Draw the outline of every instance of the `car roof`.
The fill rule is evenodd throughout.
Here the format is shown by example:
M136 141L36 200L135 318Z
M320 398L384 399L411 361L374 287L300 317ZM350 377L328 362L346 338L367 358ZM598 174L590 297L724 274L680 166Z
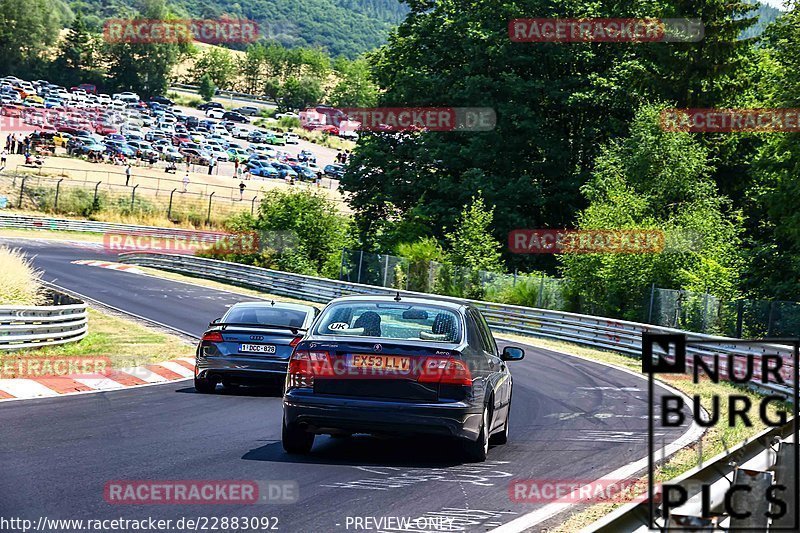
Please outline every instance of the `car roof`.
M274 308L294 310L306 312L313 311L314 307L309 305L285 302L269 301L252 301L250 302L240 302L231 306L230 310L237 309L242 309L246 308L250 309L255 308Z
M329 302L329 304L352 302L404 303L409 304L431 304L456 310L464 307L471 306L469 302L457 298L437 295L427 295L420 297L414 297L400 296L400 300L396 300L397 296L385 295L354 295L339 297Z

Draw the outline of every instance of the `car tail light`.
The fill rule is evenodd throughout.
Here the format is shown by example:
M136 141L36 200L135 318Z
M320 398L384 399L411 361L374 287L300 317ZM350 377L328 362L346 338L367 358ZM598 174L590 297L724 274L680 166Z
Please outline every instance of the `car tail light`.
M287 389L298 388L312 388L314 384L314 377L333 376L333 371L329 352L325 351L317 351L295 350L290 358L288 368L288 384Z
M418 380L421 382L468 386L472 386L472 378L470 370L463 360L452 357L428 357L422 364L421 372Z
M202 341L213 342L223 342L224 339L219 331L211 331L205 333L202 338Z

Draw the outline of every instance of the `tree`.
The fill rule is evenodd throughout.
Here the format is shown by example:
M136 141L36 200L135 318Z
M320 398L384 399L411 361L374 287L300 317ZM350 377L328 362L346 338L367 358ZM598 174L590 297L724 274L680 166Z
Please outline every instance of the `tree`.
M735 297L741 268L738 214L731 209L729 200L720 194L710 176L713 169L709 162L709 152L692 134L664 132L659 125L659 106L644 106L637 114L628 137L605 145L597 159L592 179L582 190L589 204L578 216L578 228L586 230L623 230L628 229L661 230L667 235L663 253L602 253L566 254L559 256L564 276L568 279L572 290L583 297L587 311L605 316L618 316L641 321L645 293L652 283L661 288L708 292L721 297Z
M747 196L747 221L750 239L748 275L743 278L745 288L755 297L800 300L800 217L796 208L800 203L800 186L797 178L800 173L800 133L776 133L758 136L764 139L749 170L752 181ZM760 93L765 96L765 108L800 108L800 6L795 3L792 10L781 17L768 28L764 36Z
M500 245L492 234L492 225L494 213L494 209L487 209L479 190L478 196L472 197L470 204L465 206L461 212L454 230L446 235L449 246L448 259L456 266L465 267L477 271L502 272L501 255L499 251Z
M43 67L40 55L54 43L63 24L68 21L62 13L69 13L69 9L61 1L45 0L0 0L0 72L18 75L27 78L34 77L30 75Z
M373 81L368 61L364 58L351 61L340 57L335 63L334 70L339 80L332 90L328 99L333 107L372 107L377 104L378 96L377 86Z
M230 51L215 46L210 48L197 59L192 67L190 75L194 81L198 83L203 76L208 75L215 86L224 89L233 89L237 75L237 66Z
M116 89L134 91L145 97L164 94L167 90L172 70L182 56L188 53L190 43L175 43L171 42L155 43L141 43L119 42L107 44L106 51L108 65L108 80ZM144 0L142 9L134 19L165 20L172 18L165 6L165 0Z
M739 58L751 44L736 41L747 21L733 21L733 14L742 13L740 5L723 0L671 3L644 1L578 3L537 1L471 0L464 2L437 2L419 0L408 2L412 12L385 46L372 56L375 78L380 90L379 106L487 107L494 110L498 121L493 131L433 132L417 135L365 135L360 139L358 152L342 182L363 238L371 243L394 218L424 217L434 236L441 237L444 226L452 226L461 206L480 188L487 203L496 206L494 236L501 241L514 228L568 227L585 203L579 188L589 180L598 149L609 141L625 135L635 110L646 101L667 101L677 104L712 102L730 93L742 79L733 75ZM639 43L635 44L577 43L563 44L511 42L506 31L510 19L530 17L533 12L542 17L695 17L702 13L707 39L699 43ZM506 256L508 262L527 269L554 269L552 258Z
M93 38L87 28L80 10L76 15L66 35L59 48L59 54L53 65L54 77L66 85L75 85L84 79L86 72L95 68L95 46Z
M212 100L216 92L216 88L209 74L205 74L200 78L199 83L198 92L205 102L209 102Z
M318 103L323 99L324 93L320 82L318 79L307 77L300 78L290 77L282 85L277 94L277 99L282 109L290 110L297 110L304 109L314 104Z
M247 47L244 57L238 58L238 70L242 78L242 90L247 93L256 94L260 91L264 81L264 66L266 59L266 52L263 44L257 43Z

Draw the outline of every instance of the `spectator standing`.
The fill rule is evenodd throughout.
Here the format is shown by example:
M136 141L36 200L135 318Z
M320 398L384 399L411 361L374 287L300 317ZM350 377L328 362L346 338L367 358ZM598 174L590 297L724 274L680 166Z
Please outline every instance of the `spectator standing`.
M243 199L243 194L246 187L244 181L240 181L239 187L240 193L240 201L244 200Z
M7 160L8 149L4 149L0 155L0 168L5 168Z
M187 171L183 179L183 191L181 192L187 192L188 188L189 180L189 172Z
M125 175L126 173L126 181L125 185L128 186L129 186L130 179L131 175L131 166L129 162L126 166Z
M237 157L234 162L234 177L238 177L239 175L239 161Z
M212 157L209 162L208 169L208 175L212 175L213 169L216 164L216 157Z

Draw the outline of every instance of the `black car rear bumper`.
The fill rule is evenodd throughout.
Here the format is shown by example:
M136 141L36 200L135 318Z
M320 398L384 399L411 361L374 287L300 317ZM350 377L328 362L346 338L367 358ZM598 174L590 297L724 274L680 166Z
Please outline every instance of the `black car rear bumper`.
M482 417L482 410L464 402L440 403L415 403L400 401L386 401L370 399L316 395L303 389L295 389L284 395L284 419L287 424L296 424L315 433L344 432L401 435L428 434L462 438L473 440L477 439Z
M250 382L254 383L284 381L289 363L285 360L277 359L258 361L249 360L245 361L236 358L204 357L197 360L197 377L203 379L210 379L217 380L228 379L240 382Z

